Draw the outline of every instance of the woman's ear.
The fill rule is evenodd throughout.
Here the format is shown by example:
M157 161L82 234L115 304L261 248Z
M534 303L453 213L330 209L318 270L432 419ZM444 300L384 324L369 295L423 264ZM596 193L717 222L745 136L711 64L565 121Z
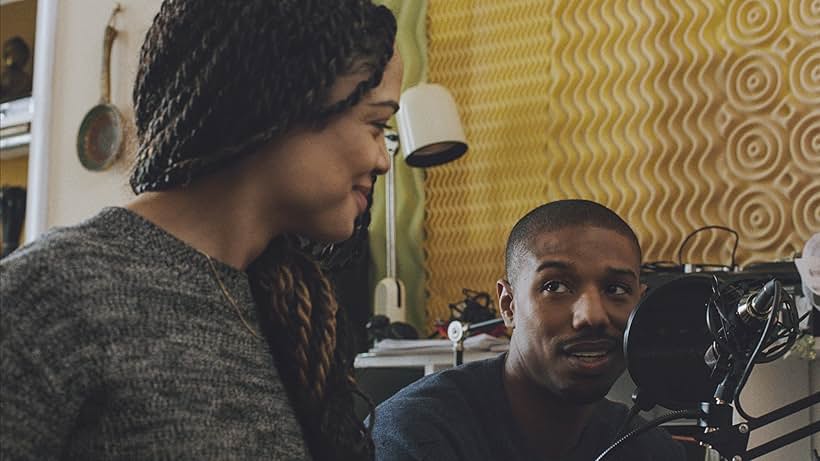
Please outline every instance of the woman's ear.
M509 282L503 279L499 279L497 282L497 290L498 302L500 313L506 327L510 328L514 327L514 311L515 309L513 295Z

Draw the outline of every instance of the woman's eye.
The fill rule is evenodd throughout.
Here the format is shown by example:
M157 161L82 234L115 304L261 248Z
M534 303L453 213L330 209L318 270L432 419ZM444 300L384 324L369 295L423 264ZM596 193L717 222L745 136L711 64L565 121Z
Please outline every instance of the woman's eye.
M562 282L558 281L549 281L543 285L543 290L548 292L557 293L561 293L568 292L569 290L568 286Z
M382 131L390 129L391 131L393 127L384 122L373 122L372 125Z

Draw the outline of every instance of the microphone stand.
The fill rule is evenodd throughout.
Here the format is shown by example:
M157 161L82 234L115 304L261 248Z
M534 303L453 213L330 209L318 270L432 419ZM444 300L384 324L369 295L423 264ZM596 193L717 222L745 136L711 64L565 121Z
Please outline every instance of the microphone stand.
M734 461L742 461L753 460L770 452L820 431L820 421L816 421L766 442L751 449L747 449L750 432L810 407L820 403L820 392L815 392L809 396L783 406L758 417L732 425L734 408L717 396L714 402L702 402L697 410L676 411L653 420L625 435L599 455L596 461L603 461L629 439L665 422L677 419L699 419L696 426L683 425L675 427L690 429L703 428L703 432L690 435L702 445L718 451L722 457ZM640 394L637 390L633 398L642 410L646 410L654 406L654 403L637 399Z
M503 318L498 318L472 324L455 320L450 323L447 330L449 338L453 344L454 360L453 362L454 366L460 366L463 362L464 340L470 335L481 332L490 330L503 322Z
M749 435L751 431L786 417L820 402L820 391L776 409L759 417L752 417L740 411L741 416L748 420L737 424L732 425L733 407L726 402L735 402L739 405L738 399L745 384L769 335L770 328L777 315L777 310L781 303L781 287L779 281L772 279L757 296L764 297L768 288L773 301L773 307L754 352L742 351L732 351L735 362L715 391L714 402L701 402L700 409L702 413L698 420L698 426L705 428L703 433L693 437L706 445L714 448L723 456L735 461L751 460L819 431L820 431L820 420L785 434L747 451Z
M762 415L736 424L732 425L733 407L726 400L739 383L738 374L745 368L736 364L716 390L714 402L701 402L700 407L701 414L696 425L705 429L703 433L692 436L706 446L715 449L723 456L734 461L744 461L753 459L820 431L820 420L775 438L752 449L747 450L749 436L751 431L767 425L810 407L820 402L820 391ZM739 397L739 390L735 395L735 399Z
M742 461L751 460L815 433L820 432L820 421L814 422L778 437L749 450L746 449L751 431L779 420L792 414L810 407L820 402L820 392L814 394L781 407L753 420L732 425L732 406L724 402L711 403L707 402L701 403L702 416L698 421L698 427L704 427L704 433L692 436L706 446L716 450L723 456L734 461Z
M781 289L778 281L773 281L773 309L768 313L769 317L754 351L750 353L746 350L731 350L726 358L722 359L718 356L717 368L721 370L721 361L734 359L722 381L716 388L713 402L701 402L698 409L674 412L650 422L635 430L618 440L599 456L595 461L602 461L618 447L623 445L626 440L662 423L675 419L697 419L697 426L678 426L690 428L703 428L703 432L691 434L692 437L706 447L714 449L723 457L732 461L745 461L754 459L820 431L820 421L813 422L766 442L751 449L747 449L750 432L820 403L820 391L771 411L759 417L752 417L743 412L738 400L746 381L766 344L770 328L781 304ZM645 410L651 408L657 402L650 402L648 398L638 399L643 394L637 391L633 397L638 408ZM739 413L746 421L732 425L734 411L731 402L737 403ZM782 356L787 348L781 348L779 353L766 358L770 360ZM794 308L788 300L788 308ZM796 328L797 323L793 322L792 328ZM791 347L792 342L786 344Z
M742 376L746 370L751 371L755 353L734 364L716 390L713 402L701 402L697 426L703 428L703 433L692 436L705 446L716 450L724 457L733 461L742 461L751 460L820 431L820 421L814 422L775 438L751 449L747 449L750 432L808 408L820 402L820 392L816 392L806 397L773 410L759 417L747 417L748 421L732 424L734 409L729 402L736 401L745 382Z

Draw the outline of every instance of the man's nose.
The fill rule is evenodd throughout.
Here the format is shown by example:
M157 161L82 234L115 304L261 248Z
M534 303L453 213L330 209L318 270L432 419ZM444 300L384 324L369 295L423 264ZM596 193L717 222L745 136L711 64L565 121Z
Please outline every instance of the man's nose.
M606 326L610 323L609 316L604 305L600 291L596 289L589 289L582 292L576 301L573 313L573 329L580 330L586 328L601 328Z

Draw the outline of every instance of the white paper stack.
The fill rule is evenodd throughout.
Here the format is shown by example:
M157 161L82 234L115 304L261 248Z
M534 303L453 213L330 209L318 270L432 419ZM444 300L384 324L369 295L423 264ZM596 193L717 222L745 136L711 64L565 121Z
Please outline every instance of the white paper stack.
M452 342L447 339L418 339L414 340L402 339L386 339L377 342L374 347L370 349L370 353L382 355L392 355L442 353L452 353ZM484 333L469 337L464 342L464 349L468 351L488 351L499 352L506 351L509 347L509 339L505 337L496 337Z

